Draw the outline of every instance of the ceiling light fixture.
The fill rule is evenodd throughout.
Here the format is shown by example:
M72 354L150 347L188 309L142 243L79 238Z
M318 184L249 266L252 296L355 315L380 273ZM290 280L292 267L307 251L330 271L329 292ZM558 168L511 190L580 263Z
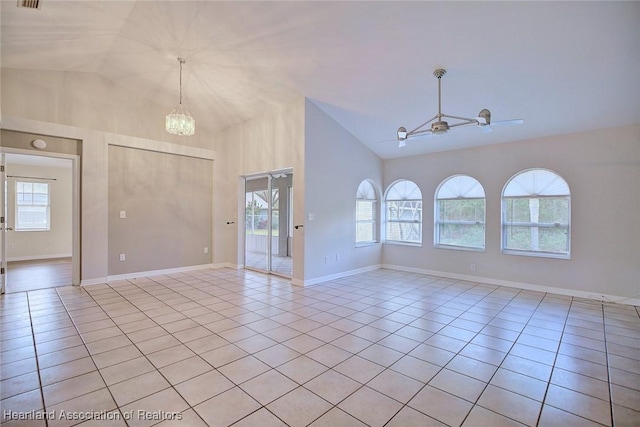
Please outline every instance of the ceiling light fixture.
M470 118L443 114L441 110L441 79L446 73L446 69L437 69L432 73L438 80L438 113L433 117L412 130L408 132L405 127L400 127L397 132L397 139L401 148L406 146L406 140L413 136L424 136L429 137L432 135L442 135L448 133L451 128L460 126L475 125L481 126L484 132L491 132L490 124L523 124L523 119L507 120L491 123L491 114L488 109L484 109L479 113L478 117ZM447 121L443 120L445 118L457 120L457 122L451 124ZM430 124L429 129L424 127Z
M180 64L180 95L178 107L166 116L166 131L171 134L183 136L190 136L195 134L195 120L186 109L183 108L182 101L182 66L186 61L182 58L178 57L177 59Z

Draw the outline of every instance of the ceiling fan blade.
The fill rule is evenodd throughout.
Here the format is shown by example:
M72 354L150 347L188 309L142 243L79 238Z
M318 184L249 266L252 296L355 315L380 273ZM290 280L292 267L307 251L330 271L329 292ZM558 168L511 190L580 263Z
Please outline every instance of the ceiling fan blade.
M510 125L523 124L525 120L521 119L512 119L510 120L492 121L491 123L492 127L494 125Z

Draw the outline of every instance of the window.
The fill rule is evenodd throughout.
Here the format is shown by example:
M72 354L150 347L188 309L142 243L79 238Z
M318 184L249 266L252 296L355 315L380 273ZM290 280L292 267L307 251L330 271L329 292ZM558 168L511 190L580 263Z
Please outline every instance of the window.
M364 244L377 242L376 228L377 216L377 194L373 185L370 181L364 179L360 184L357 190L356 199L356 244Z
M440 184L436 192L435 201L435 225L434 242L436 247L443 248L466 248L476 250L484 250L485 246L485 194L482 185L475 179L469 176L457 175L448 178Z
M502 198L502 248L504 253L561 258L570 258L570 191L568 185L564 179L554 172L542 169L531 169L519 173L510 179L504 188Z
M49 184L36 182L21 182L19 180L16 184L16 230L50 230L50 205Z
M399 180L393 184L388 188L385 200L386 204L386 241L416 244L422 244L422 195L420 190L414 182L407 180Z

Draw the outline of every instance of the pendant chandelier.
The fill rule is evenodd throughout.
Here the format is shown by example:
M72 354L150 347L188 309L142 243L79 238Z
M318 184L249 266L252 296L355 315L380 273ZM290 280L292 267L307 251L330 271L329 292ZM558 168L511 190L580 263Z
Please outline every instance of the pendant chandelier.
M166 116L166 131L171 134L183 136L190 136L195 134L195 120L186 109L183 108L182 101L182 66L186 61L182 58L178 57L177 59L180 64L180 95L178 107Z

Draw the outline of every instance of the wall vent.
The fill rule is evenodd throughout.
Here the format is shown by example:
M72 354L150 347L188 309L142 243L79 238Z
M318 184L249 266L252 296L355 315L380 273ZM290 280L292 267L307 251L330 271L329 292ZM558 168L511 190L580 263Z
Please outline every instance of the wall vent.
M35 9L40 9L42 2L41 0L18 0L17 3L18 3L18 7L24 8Z

